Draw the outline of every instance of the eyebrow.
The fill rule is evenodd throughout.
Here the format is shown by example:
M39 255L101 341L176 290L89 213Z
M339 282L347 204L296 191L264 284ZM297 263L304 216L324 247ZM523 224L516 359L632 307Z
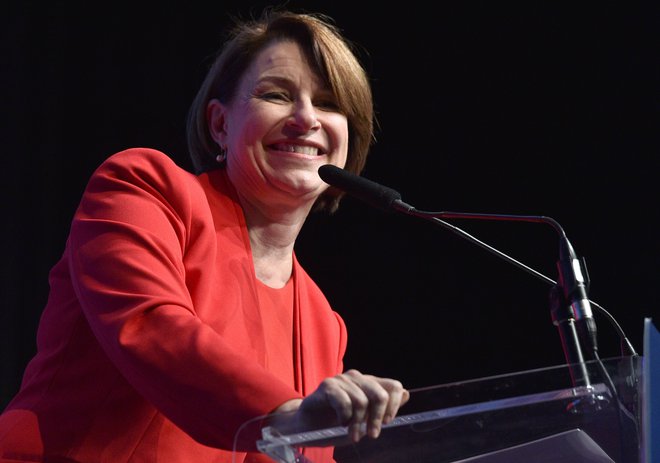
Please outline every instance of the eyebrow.
M273 83L279 85L290 85L293 83L292 79L286 77L275 75L266 75L257 79L256 84L260 84L265 82L269 83Z
M271 83L278 85L285 86L295 85L294 80L288 77L280 75L270 75L266 74L256 80L256 85L260 84L264 82ZM329 84L325 84L323 80L317 77L315 80L316 85L318 88L318 92L327 92L333 94L332 90Z

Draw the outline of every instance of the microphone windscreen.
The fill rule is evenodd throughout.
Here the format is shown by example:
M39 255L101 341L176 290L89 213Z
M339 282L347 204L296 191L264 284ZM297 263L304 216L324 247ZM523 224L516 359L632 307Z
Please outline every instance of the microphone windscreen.
M401 195L396 191L360 176L349 172L336 166L328 164L321 166L318 170L319 175L323 181L345 192L346 193L359 199L374 207L386 210L390 210L394 201L401 199Z

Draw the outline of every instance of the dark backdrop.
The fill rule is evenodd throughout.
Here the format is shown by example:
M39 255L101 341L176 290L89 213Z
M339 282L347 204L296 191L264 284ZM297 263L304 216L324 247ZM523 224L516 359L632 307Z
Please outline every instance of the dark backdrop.
M459 2L438 7L412 1L390 7L352 2L291 1L289 6L328 14L360 48L363 61L371 74L380 126L364 176L400 191L404 200L420 209L551 216L561 223L579 255L586 258L591 278L590 297L613 314L641 354L643 319L658 313L657 174L658 81L658 12L651 2L566 2ZM107 155L137 144L162 149L187 168L184 134L185 113L232 16L258 12L264 3L236 1L136 9L109 5L9 3L2 18L2 209L1 390L3 405L16 390L26 363L35 350L35 329L47 296L47 273L62 253L71 217L90 173ZM312 216L296 245L299 257L349 325L348 367L399 378L411 388L559 364L564 360L558 334L549 317L548 284L432 223L374 210L348 197L335 217ZM549 226L521 223L453 221L468 232L555 280L558 238ZM620 351L616 334L605 318L597 314L602 356L617 356Z

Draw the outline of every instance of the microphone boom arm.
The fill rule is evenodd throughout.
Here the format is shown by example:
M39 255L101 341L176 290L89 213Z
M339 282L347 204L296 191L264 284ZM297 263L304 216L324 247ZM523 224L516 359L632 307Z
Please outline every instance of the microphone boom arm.
M551 217L542 216L473 213L453 212L447 211L433 212L419 210L399 199L395 199L391 204L391 208L404 214L432 222L475 244L511 264L521 269L554 287L559 286L558 282L480 240L458 227L442 219L462 219L485 220L516 221L548 224L558 232L563 245L567 244L570 248L565 232L559 223ZM588 302L607 318L614 328L621 340L622 351L626 352L636 357L637 353L621 327L613 316L599 304L587 298Z

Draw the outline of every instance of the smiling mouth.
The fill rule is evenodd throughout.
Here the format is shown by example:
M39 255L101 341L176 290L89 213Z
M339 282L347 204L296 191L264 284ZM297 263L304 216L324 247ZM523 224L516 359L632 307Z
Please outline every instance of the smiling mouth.
M319 153L319 149L316 147L305 145L283 144L276 144L271 146L276 150L288 152L308 155L313 156L317 156L324 153Z

